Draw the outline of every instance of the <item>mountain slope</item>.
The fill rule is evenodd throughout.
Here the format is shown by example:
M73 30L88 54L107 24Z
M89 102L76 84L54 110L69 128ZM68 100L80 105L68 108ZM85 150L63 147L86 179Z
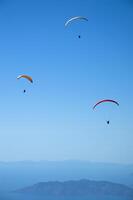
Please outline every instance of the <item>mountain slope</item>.
M69 181L61 182L57 181L41 182L29 187L24 188L16 191L14 192L21 193L25 193L42 195L51 196L72 196L99 195L108 195L115 196L132 197L133 199L133 189L127 186L120 184L104 181L96 181L84 180L80 180L78 181Z

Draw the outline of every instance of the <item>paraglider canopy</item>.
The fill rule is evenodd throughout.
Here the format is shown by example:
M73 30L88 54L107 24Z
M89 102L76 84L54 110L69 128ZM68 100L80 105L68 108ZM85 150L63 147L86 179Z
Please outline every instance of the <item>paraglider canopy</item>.
M77 16L73 17L66 21L65 25L66 27L72 22L76 20L83 20L87 21L89 20L85 17L81 16Z
M31 82L32 84L33 82L33 80L31 76L25 75L19 75L17 78L17 79L24 78Z
M119 105L119 103L117 101L109 99L105 99L98 101L93 107L94 110L99 104L109 102L116 104L118 107Z

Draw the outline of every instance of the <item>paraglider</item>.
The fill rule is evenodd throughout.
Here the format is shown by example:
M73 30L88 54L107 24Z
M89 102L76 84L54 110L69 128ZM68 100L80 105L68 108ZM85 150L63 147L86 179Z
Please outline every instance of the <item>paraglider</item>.
M73 17L66 21L65 26L66 27L71 23L74 21L79 20L89 21L88 20L86 17L80 16L76 16L74 17ZM78 36L79 40L81 37L79 34Z
M33 83L33 80L31 76L25 75L20 75L16 78L18 79L25 78L26 79L31 83ZM26 93L26 90L24 88L23 93Z
M117 101L109 99L104 99L99 101L93 106L93 110L100 104L105 103L109 103L107 102L112 103L113 103L117 105L118 107L119 105L119 103ZM110 122L109 120L106 121L108 125Z

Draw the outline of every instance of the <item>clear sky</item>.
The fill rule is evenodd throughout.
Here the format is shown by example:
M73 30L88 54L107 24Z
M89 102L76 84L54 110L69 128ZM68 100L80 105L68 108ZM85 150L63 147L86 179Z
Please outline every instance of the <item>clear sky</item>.
M75 159L95 161L126 163L133 163L133 105L133 58L132 54L133 50L133 4L131 0L0 0L0 68L1 72L0 85L0 161L33 160L56 160ZM97 101L105 98L114 99L118 101L120 105L119 107L113 104L100 105L94 112L92 108ZM88 22L83 21L73 22L66 28L64 24L68 18L80 15L88 18ZM16 77L21 74L27 74L33 77L34 84L30 84L25 80L16 80ZM110 120L110 125L105 124L108 119ZM24 95L23 89L28 90ZM80 40L78 37L79 33L81 36Z

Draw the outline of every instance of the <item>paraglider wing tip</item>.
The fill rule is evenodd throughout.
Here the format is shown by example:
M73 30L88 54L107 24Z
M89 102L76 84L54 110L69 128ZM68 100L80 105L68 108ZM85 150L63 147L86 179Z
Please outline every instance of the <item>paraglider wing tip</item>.
M94 110L96 106L93 106L92 110L93 109Z
M17 80L20 79L20 76L17 76L16 80L17 78Z

